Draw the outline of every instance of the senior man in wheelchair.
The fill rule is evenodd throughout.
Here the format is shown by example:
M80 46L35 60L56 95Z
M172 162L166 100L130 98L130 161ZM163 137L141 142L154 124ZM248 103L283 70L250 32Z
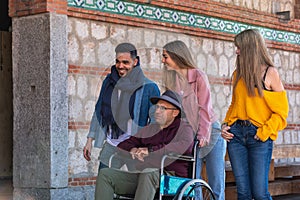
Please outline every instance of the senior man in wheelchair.
M136 171L123 171L118 169L108 168L100 170L97 179L99 186L97 189L95 197L96 200L110 200L114 198L114 194L133 194L135 200L153 200L156 192L159 187L160 177L160 169L161 159L165 154L172 153L183 155L191 155L194 141L194 134L191 126L180 118L183 113L180 96L172 91L168 90L158 97L154 97L150 99L155 106L156 109L155 114L156 124L151 124L139 130L135 136L132 136L118 145L119 149L119 154L124 155L128 154L131 158L135 160ZM171 160L165 163L164 172L167 174L183 177L188 177L188 170L189 164L187 161L179 160Z

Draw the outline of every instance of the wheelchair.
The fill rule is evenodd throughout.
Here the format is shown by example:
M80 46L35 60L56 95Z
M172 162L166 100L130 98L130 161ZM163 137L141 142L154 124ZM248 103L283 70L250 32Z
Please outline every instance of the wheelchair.
M197 159L197 153L196 149L198 145L199 141L195 140L193 147L193 152L191 156L184 155L180 155L172 154L164 155L161 160L160 173L160 183L159 188L155 196L154 200L215 200L215 197L211 188L207 182L201 179L195 179L195 171ZM189 178L167 175L164 172L164 167L166 159L187 161L190 163L189 172ZM119 200L134 199L134 195L122 194L116 194L115 200ZM113 158L118 156L116 152L110 157L109 162L109 166L110 168Z

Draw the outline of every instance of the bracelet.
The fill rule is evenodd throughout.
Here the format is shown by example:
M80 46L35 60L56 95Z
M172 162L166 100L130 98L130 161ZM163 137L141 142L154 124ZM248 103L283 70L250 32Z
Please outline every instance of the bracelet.
M149 147L148 145L148 150L149 154L151 152L153 152L153 146L151 145Z

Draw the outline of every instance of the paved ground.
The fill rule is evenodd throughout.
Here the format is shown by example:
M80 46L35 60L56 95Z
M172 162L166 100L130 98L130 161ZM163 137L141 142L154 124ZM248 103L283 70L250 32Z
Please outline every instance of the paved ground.
M13 193L12 180L10 179L0 179L0 200L13 200L12 193ZM295 194L291 195L275 196L274 195L273 200L300 200L300 194Z

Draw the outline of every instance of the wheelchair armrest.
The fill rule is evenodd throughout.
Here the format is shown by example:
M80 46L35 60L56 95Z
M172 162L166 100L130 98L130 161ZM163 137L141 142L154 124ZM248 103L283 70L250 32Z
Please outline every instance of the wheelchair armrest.
M195 166L197 147L199 143L199 141L195 135L193 147L192 154L191 156L185 155L181 155L174 153L170 153L163 156L161 162L161 168L160 172L162 177L163 173L163 172L165 161L168 157L168 159L178 160L182 160L190 162L193 162L193 166L194 164ZM192 177L194 177L195 172L194 171L194 165L193 169Z
M164 154L163 158L165 157L167 158L179 160L192 161L194 161L194 157L192 156L186 155L182 155L174 153L170 153L165 155Z
M168 159L178 160L182 160L191 162L195 162L195 158L193 156L183 155L173 153L169 153L169 154L164 155L161 160L161 168L160 172L162 176L163 174L163 172L165 161L168 157Z
M113 159L118 159L123 160L125 161L130 159L130 160L132 159L130 153L120 152L116 152L110 156L108 163L108 167L110 168L112 167L112 163Z
M119 155L118 154L117 152L113 154L112 154L109 159L108 167L111 168L111 166L113 158L114 158Z

